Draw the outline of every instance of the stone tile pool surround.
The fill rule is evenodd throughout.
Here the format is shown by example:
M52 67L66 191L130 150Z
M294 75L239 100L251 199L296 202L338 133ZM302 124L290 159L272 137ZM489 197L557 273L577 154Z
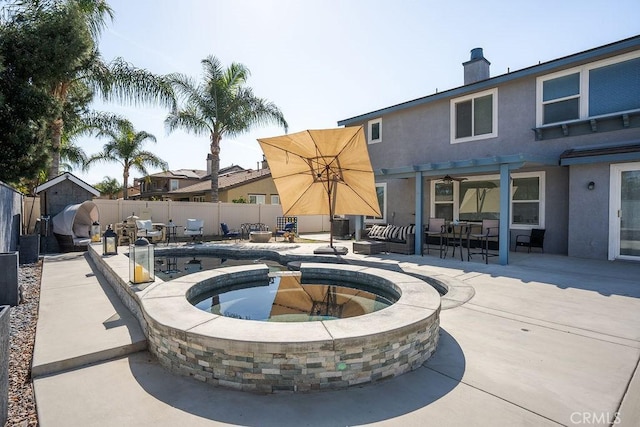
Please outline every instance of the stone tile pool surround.
M247 281L266 279L269 269L263 264L229 267L195 273L167 282L159 280L146 286L133 286L128 283L128 258L124 255L101 257L101 247L91 247L90 255L126 304L138 318L147 336L149 349L165 367L173 372L216 385L247 391L269 393L282 391L297 392L344 388L396 376L417 368L435 352L438 342L439 330L440 296L436 290L421 280L402 273L363 266L322 263L301 263L301 271L305 279L330 276L392 290L399 295L398 301L390 307L371 314L345 319L298 323L263 322L230 318L205 312L191 305L186 298L192 294Z

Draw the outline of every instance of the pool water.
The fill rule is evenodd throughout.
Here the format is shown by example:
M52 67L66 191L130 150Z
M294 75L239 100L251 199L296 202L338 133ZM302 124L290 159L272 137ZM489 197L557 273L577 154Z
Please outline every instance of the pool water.
M155 258L155 275L164 281L168 281L193 273L200 271L232 266L256 264L265 264L269 267L270 271L277 271L286 270L286 267L274 261L262 259L239 259L223 258L212 256L206 256L201 255L197 256L161 256Z
M363 289L362 284L338 283L301 283L301 275L297 272L270 273L267 281L247 283L194 296L189 302L201 310L229 317L252 320L279 322L298 322L340 319L363 315L386 308L395 302L394 297L381 295L376 291Z

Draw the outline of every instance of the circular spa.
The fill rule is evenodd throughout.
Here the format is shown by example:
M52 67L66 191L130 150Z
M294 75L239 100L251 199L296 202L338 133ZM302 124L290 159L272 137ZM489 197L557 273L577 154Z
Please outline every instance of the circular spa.
M246 288L248 283L267 283L271 280L268 266L262 264L228 267L195 273L174 280L149 286L139 298L146 322L149 347L162 364L174 372L217 385L254 392L307 391L344 388L396 376L417 368L433 354L438 344L440 300L438 292L426 282L398 272L359 266L321 263L301 263L299 281L304 283L326 282L327 278L349 284L341 295L318 289L315 313L299 322L300 311L305 310L284 298L275 319L247 320L232 310L226 315L211 313L218 291ZM361 299L349 308L344 304L342 311L359 311L365 306L373 306L382 299L388 299L389 305L376 311L345 318L327 310L326 304L346 300L357 284L363 284L375 296ZM299 286L285 272L279 284L287 288ZM193 305L209 298L209 308L200 309ZM279 298L277 288L272 299Z

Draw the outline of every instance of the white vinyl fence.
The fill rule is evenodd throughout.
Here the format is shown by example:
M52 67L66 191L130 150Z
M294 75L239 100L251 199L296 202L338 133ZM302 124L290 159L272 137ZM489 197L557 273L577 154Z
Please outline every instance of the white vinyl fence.
M151 201L94 199L93 202L98 206L102 231L106 229L107 225L121 222L131 215L140 216L144 213L150 213L153 222L162 223L168 223L170 219L177 225L186 225L186 220L191 218L204 220L204 235L221 235L220 223L227 223L230 229L239 229L243 223L263 223L268 226L270 230L276 230L276 218L282 215L282 205L250 204L164 201ZM330 232L330 226L329 215L307 215L298 217L298 233ZM29 210L34 198L25 198L25 211ZM35 216L32 221L39 217L39 201L36 197L37 204L34 208Z

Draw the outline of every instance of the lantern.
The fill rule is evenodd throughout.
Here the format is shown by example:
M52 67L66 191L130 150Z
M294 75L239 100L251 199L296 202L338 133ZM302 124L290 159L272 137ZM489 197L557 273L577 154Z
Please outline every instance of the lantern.
M154 273L154 245L150 244L145 238L138 238L134 243L130 245L129 258L129 274L130 282L134 284L152 282L155 280Z
M110 224L107 229L103 235L103 255L116 255L117 253L118 240L118 236L112 229Z
M94 222L91 226L90 231L91 241L94 242L99 242L101 238L100 233L101 230L100 225L98 222Z

